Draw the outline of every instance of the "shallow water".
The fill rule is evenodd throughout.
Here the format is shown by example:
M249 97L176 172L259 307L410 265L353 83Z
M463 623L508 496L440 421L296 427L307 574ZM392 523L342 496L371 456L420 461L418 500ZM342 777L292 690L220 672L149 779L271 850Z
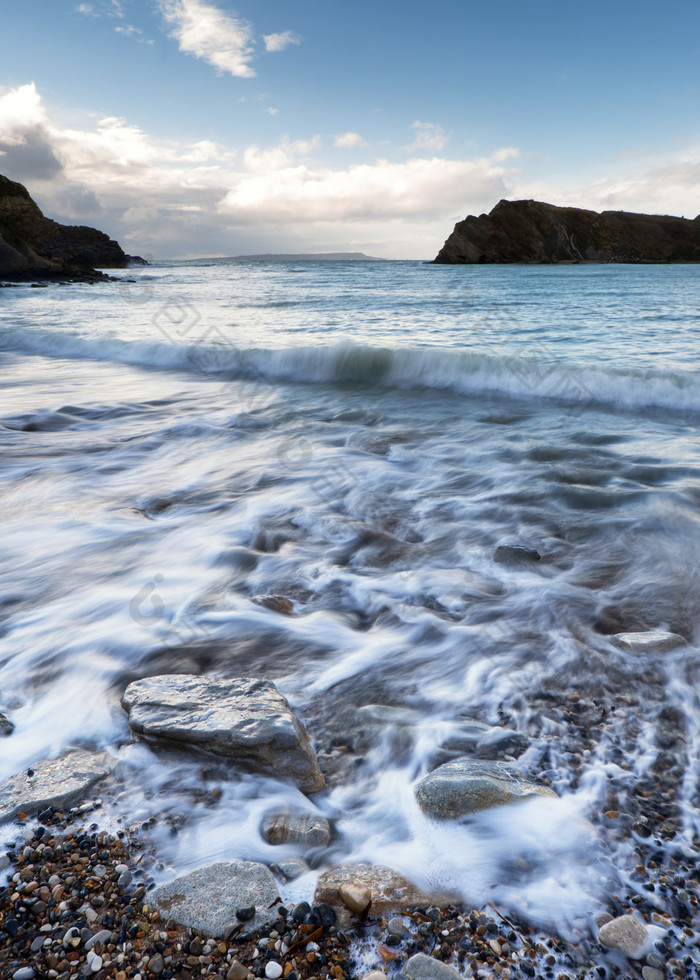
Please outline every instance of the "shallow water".
M336 822L331 848L306 855L318 869L348 858L386 863L423 885L454 891L471 901L496 901L563 930L591 914L634 864L634 840L600 820L613 795L622 811L670 755L676 769L673 831L662 846L698 850L698 625L700 621L699 288L697 267L435 267L412 263L211 263L158 265L128 273L135 282L0 291L2 537L0 541L0 705L17 727L0 745L0 778L76 744L104 747L119 760L114 808L136 818L167 811L178 833L163 832L159 845L163 877L222 856L278 860L299 850L266 845L257 831L261 815L279 802L316 807ZM319 750L330 787L311 803L286 783L220 762L133 745L119 698L130 679L173 670L271 677L299 712ZM427 770L456 754L449 742L465 716L514 729L530 741L517 766L550 781L561 798L485 812L462 826L432 824L418 810L411 787ZM688 645L666 654L632 655L617 648L612 633L650 628L677 631ZM361 728L357 708L374 703L414 709L406 724ZM494 559L499 544L537 549L541 561L508 565ZM252 601L270 593L293 600L295 616L283 616ZM302 878L294 893L308 894L313 882Z

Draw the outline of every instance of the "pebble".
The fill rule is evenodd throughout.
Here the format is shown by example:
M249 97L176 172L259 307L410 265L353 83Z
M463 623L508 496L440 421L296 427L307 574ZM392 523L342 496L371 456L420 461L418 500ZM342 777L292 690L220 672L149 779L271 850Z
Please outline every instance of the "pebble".
M14 972L12 975L12 980L32 980L35 976L35 971L30 967L22 967Z
M643 980L665 980L665 975L663 971L654 967L647 965L645 965L642 969Z
M265 968L265 976L270 980L275 980L282 976L283 970L282 966L277 962L273 960L269 960Z

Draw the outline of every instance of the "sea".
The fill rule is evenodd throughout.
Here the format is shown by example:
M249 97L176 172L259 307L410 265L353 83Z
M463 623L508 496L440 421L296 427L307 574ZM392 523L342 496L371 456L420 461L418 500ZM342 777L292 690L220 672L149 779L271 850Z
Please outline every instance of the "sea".
M441 889L566 933L594 916L612 894L642 890L634 874L640 838L624 818L638 792L654 795L660 771L677 771L656 828L658 849L699 858L700 686L700 269L691 265L443 266L411 261L258 261L207 259L129 269L114 282L0 289L0 708L16 727L0 744L0 779L78 746L107 751L117 767L103 798L103 819L137 824L155 815L156 880L226 857L272 862L304 856L312 870L287 886L293 898L309 898L319 872L337 863L365 860L389 866L424 888ZM327 789L309 799L287 781L212 758L134 742L120 700L129 681L165 672L271 678L305 724L327 777ZM510 732L518 745L505 760L558 795L440 824L418 808L413 787L432 768L460 754L459 735L472 720ZM259 834L262 816L285 806L325 815L334 827L329 847L271 846ZM667 630L684 640L673 650L639 653L621 648L616 633Z

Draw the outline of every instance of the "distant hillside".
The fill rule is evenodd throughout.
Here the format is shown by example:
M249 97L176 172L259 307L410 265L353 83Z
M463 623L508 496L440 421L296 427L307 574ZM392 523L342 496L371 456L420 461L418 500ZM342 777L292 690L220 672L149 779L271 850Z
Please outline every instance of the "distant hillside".
M501 200L488 215L470 216L457 224L434 261L440 264L597 262L602 263L667 263L700 262L700 215L693 220L671 216L649 215L618 211L597 212L569 207L560 207L532 200L512 201Z
M106 278L103 274L95 271L95 267L110 268L124 268L133 263L145 264L141 259L126 255L118 244L101 231L85 226L66 226L44 216L23 185L0 175L0 279L7 281L48 280L93 281Z
M231 260L268 261L278 261L282 262L311 260L318 261L392 261L387 259L369 256L361 252L331 252L327 253L273 253L231 256Z

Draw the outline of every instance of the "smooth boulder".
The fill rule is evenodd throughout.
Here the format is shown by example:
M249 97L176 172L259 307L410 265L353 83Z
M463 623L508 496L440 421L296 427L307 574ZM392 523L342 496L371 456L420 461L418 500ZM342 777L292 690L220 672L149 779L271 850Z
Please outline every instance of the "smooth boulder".
M533 782L511 765L501 762L460 758L444 764L423 778L416 786L416 797L421 807L429 816L441 820L456 819L486 809L523 801L538 796L556 797L551 789Z
M271 681L246 678L224 679L175 674L150 677L129 684L122 698L122 704L129 716L129 723L133 732L151 741L168 741L252 763L282 776L292 778L304 792L316 792L324 786L324 779L304 726Z
M653 630L651 631L631 632L619 633L614 636L615 643L620 649L637 654L660 653L686 646L686 640L681 636L671 632Z
M0 823L13 819L19 813L31 814L50 806L59 807L70 805L80 798L96 783L112 771L113 763L107 754L77 750L57 759L40 761L10 777L0 788Z
M327 846L330 841L330 827L328 821L321 815L300 812L289 809L284 811L270 813L264 817L260 826L261 835L269 844L276 845L291 843L309 847Z
M617 917L606 923L599 930L598 939L601 944L613 949L619 950L629 957L635 959L641 958L646 954L651 938L646 925L630 914Z
M445 963L423 953L417 953L408 960L403 970L405 976L412 980L463 980L465 974L459 972L453 967ZM471 968L466 975L471 976Z
M0 712L0 737L9 736L14 730L14 725L6 715Z
M238 909L255 906L255 915L245 924L248 931L257 930L272 924L278 917L277 909L278 891L273 875L267 867L259 863L243 861L213 863L182 875L160 886L153 891L149 901L161 914L163 921L171 920L183 927L198 930L209 936L222 937L230 926L240 924L236 914Z

